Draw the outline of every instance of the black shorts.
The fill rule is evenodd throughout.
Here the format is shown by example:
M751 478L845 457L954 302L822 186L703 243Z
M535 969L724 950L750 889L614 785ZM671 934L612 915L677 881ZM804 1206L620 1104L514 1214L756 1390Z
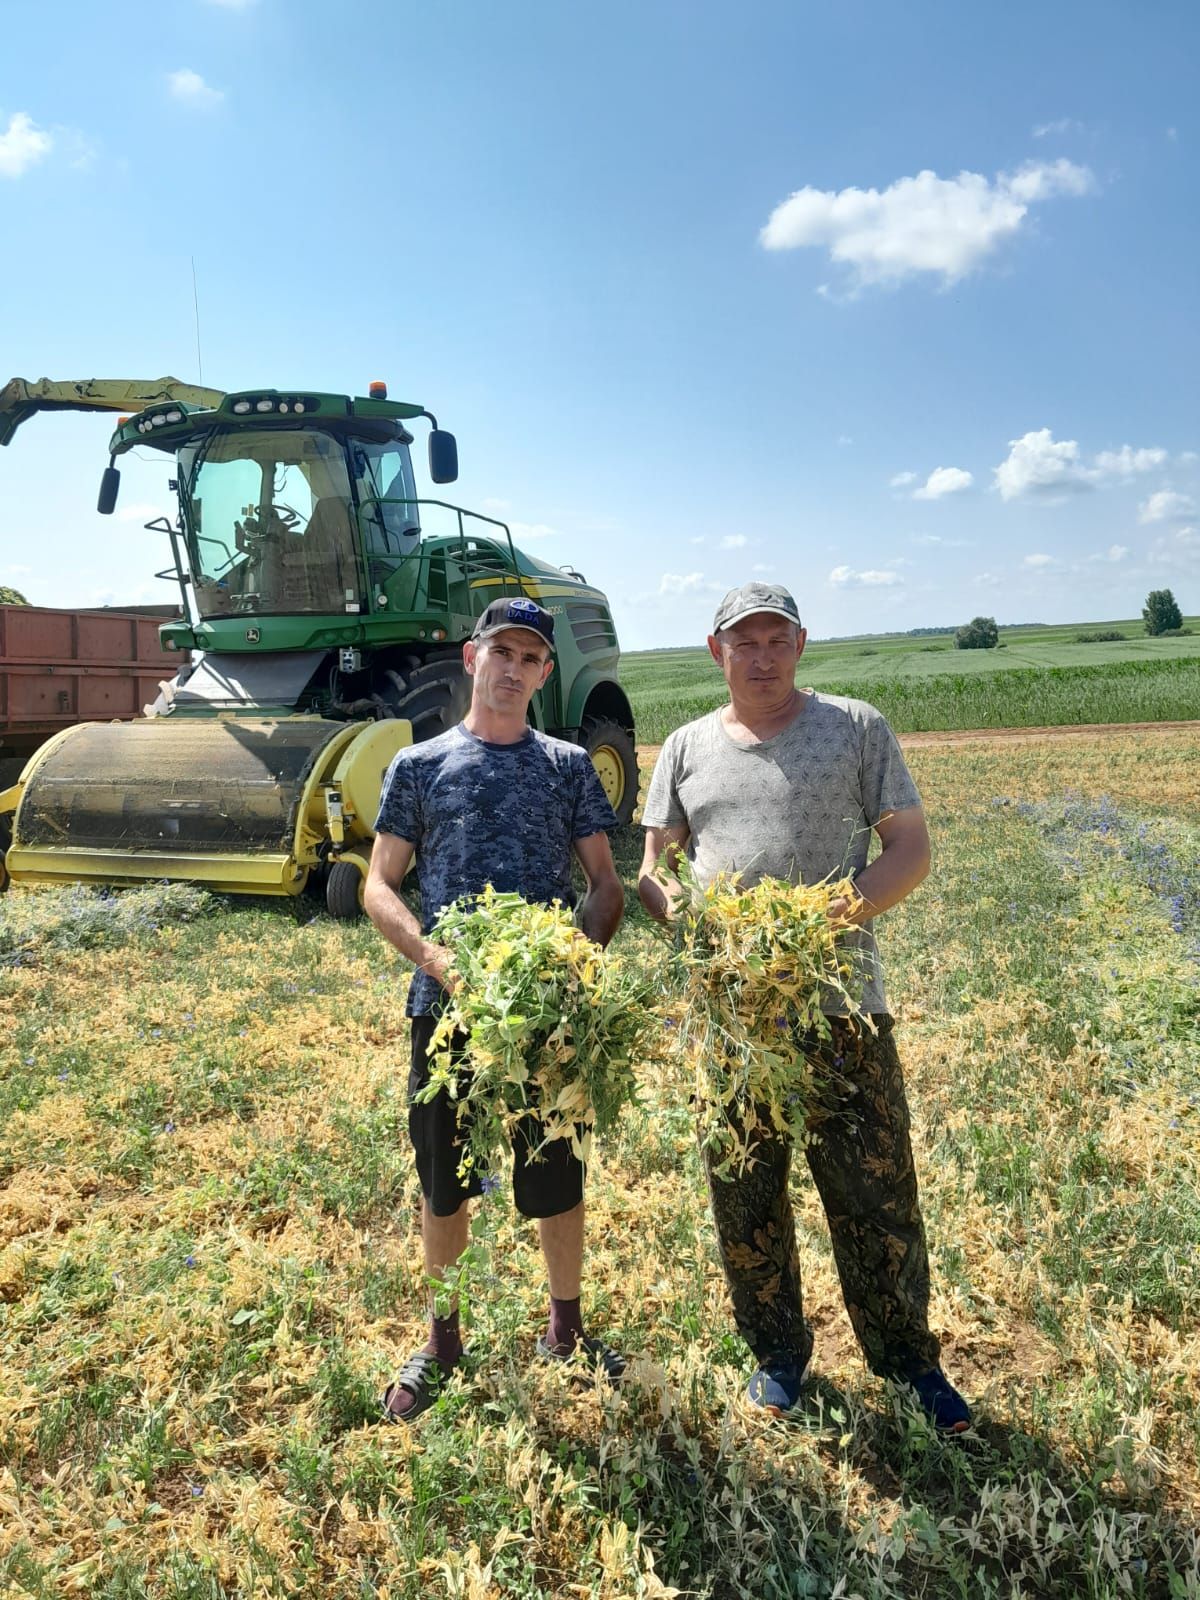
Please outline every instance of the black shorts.
M417 1103L414 1096L429 1081L428 1046L438 1020L435 1016L418 1016L411 1018L412 1052L409 1085L409 1129L423 1194L437 1217L452 1216L466 1199L484 1193L483 1173L472 1167L464 1181L457 1173L469 1128L469 1119L458 1120L458 1105L443 1091L427 1103ZM540 1124L527 1116L513 1130L513 1190L516 1207L526 1218L547 1218L567 1213L583 1200L585 1170L565 1140L555 1139L532 1160L528 1152L541 1141Z

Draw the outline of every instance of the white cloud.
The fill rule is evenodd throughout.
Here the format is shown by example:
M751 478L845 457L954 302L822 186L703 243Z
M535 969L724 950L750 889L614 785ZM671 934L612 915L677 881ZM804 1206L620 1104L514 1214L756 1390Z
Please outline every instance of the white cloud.
M752 566L752 571L759 574L769 574L775 570L772 564L757 563Z
M985 571L975 576L972 581L975 585L983 587L991 587L999 584L1000 580L999 576L988 571Z
M1200 544L1200 529L1194 526L1188 526L1179 530L1176 535L1177 540L1186 545ZM23 569L12 569L18 571Z
M973 482L973 476L969 471L955 467L938 467L931 472L925 484L913 491L912 498L916 500L936 500L946 496L969 488Z
M486 514L499 517L504 512L510 509L510 502L505 499L493 497L486 497L480 502L481 508Z
M1055 558L1049 554L1041 553L1035 553L1024 556L1023 565L1030 568L1044 568L1054 564Z
M1054 441L1050 428L1028 431L1019 439L1010 441L1010 452L1005 461L993 469L995 485L1005 501L1027 494L1060 496L1067 491L1089 488L1091 480L1081 460L1077 440Z
M0 177L18 179L51 151L54 142L50 133L38 128L25 112L17 112L10 116L7 129L0 133Z
M1195 510L1195 504L1190 496L1172 490L1162 490L1154 493L1139 507L1139 521L1143 524L1189 517Z
M1028 163L1012 174L998 174L993 183L981 174L964 172L945 180L929 169L898 180L883 190L850 188L826 192L806 185L776 207L759 235L766 250L825 247L833 261L847 266L855 285L895 283L919 273L937 273L948 286L967 276L1020 227L1030 206L1058 195L1083 195L1096 187L1090 170L1063 159L1050 163Z
M842 433L837 439L837 444L840 446L848 446L853 444L853 437Z
M913 535L913 542L922 546L941 546L945 548L968 548L973 545L973 541L961 539L955 539L929 534Z
M723 592L721 585L706 579L703 573L698 570L687 574L665 573L661 576L658 593L662 595L698 595L716 592Z
M747 536L740 534L724 535L720 542L720 548L724 550L742 549L748 544Z
M1107 550L1095 553L1088 557L1089 562L1096 562L1117 563L1125 559L1128 553L1128 547L1118 544L1111 544Z
M172 97L180 102L197 108L212 109L224 99L224 92L207 84L202 76L190 68L184 68L168 74L168 84Z
M1126 478L1155 469L1167 460L1167 451L1160 447L1135 448L1125 443L1117 451L1102 451L1094 458L1094 469L1099 475Z
M1192 464L1200 460L1200 456L1195 450L1186 450L1180 454L1179 459L1180 463L1187 464Z
M1169 454L1163 447L1135 447L1124 443L1119 449L1102 451L1087 464L1076 440L1055 440L1050 428L1029 431L1019 439L1010 441L1009 455L993 472L995 486L1005 501L1029 495L1049 499L1060 499L1067 493L1083 491L1117 481L1124 481L1162 466Z
M896 488L903 488L917 481L919 475L913 471L903 471L893 476L889 481L889 487Z
M1084 132L1084 124L1076 119L1065 117L1059 119L1034 126L1031 131L1033 138L1043 138L1049 136L1061 135L1073 132Z
M861 571L852 570L849 566L842 565L834 568L829 574L828 580L833 586L847 588L889 586L902 584L904 580L900 574L894 571L869 569Z

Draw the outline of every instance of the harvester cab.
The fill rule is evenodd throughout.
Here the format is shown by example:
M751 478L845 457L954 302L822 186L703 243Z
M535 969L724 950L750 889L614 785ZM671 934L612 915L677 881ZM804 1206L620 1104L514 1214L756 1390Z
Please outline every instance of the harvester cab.
M586 745L620 820L631 818L638 790L632 712L617 679L618 645L606 597L575 572L546 564L515 548L505 524L417 492L408 423L429 422L428 475L437 486L457 479L456 442L423 407L390 400L380 383L364 399L298 389L222 393L163 380L153 384L10 385L0 393L0 443L36 408L114 409L135 394L142 407L116 425L97 509L111 513L119 496L119 457L147 446L168 460L178 516L148 524L169 539L182 615L160 629L163 645L181 653L181 669L140 722L70 726L37 751L0 805L12 817L7 866L13 881L135 882L164 878L203 883L230 892L295 894L319 873L331 912L353 916L359 907L381 779L397 748L453 726L470 700L460 649L487 602L506 593L534 597L556 616L556 670L530 710L535 726Z

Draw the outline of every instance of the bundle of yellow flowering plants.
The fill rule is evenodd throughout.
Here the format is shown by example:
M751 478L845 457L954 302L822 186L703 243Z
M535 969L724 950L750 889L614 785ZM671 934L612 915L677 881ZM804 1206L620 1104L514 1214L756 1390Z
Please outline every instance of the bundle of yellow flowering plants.
M458 1105L459 1119L470 1127L459 1172L487 1168L522 1116L533 1116L541 1134L540 1145L565 1138L580 1161L590 1160L594 1132L603 1132L635 1093L634 1066L648 1049L657 1026L648 1004L649 986L645 978L610 951L584 938L562 904L531 904L515 893L499 893L489 886L479 898L447 907L438 919L431 937L453 951L456 983L430 1044L431 1075L419 1098L432 1099L443 1088ZM457 1034L466 1039L461 1051L451 1048Z
M806 886L768 877L746 888L736 875L721 875L701 891L684 861L677 868L693 894L677 926L677 950L682 992L676 1023L677 1044L693 1073L701 1142L716 1155L716 1169L723 1177L745 1169L762 1139L784 1136L801 1143L809 1140L815 1112L833 1107L846 1089L827 1052L822 1059L818 1047L832 1035L823 1006L831 1002L860 1026L871 1027L856 1005L854 968L842 939L847 923L829 913L833 901L860 899L849 878Z

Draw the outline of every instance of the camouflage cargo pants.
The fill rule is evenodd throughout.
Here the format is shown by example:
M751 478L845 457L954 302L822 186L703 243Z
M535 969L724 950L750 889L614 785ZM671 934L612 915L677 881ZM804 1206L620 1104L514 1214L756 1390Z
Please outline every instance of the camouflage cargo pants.
M881 1377L928 1369L939 1362L939 1344L928 1328L929 1269L909 1133L909 1114L891 1017L880 1014L875 1035L833 1018L833 1038L819 1046L819 1054L845 1081L846 1091L835 1107L822 1112L805 1153L826 1214L845 1304L868 1365ZM759 1360L790 1353L804 1364L812 1353L813 1335L804 1317L795 1227L788 1191L791 1143L783 1139L760 1145L756 1162L741 1176L723 1180L708 1169L709 1189L721 1257L739 1331Z

